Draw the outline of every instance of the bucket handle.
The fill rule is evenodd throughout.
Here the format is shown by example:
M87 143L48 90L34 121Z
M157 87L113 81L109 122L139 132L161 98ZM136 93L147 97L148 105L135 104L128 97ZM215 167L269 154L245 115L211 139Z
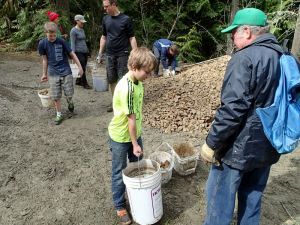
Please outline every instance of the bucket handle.
M170 150L166 151L163 152L167 152L170 153L173 157L174 153L173 150L174 152L173 147L171 147L169 143L165 142L162 142L156 149L155 151L159 151L159 148L165 144L166 145L167 145Z

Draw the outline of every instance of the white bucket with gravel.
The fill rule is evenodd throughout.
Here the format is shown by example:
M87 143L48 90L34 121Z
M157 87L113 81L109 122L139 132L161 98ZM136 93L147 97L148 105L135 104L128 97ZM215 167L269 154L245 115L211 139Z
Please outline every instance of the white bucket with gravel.
M127 167L123 171L123 180L126 186L127 193L130 205L132 217L135 222L142 225L147 225L156 223L162 218L163 212L162 198L161 185L161 178L160 165L155 161L149 159L145 159L138 162L128 163Z
M70 66L72 73L73 78L79 78L79 69L77 65L78 64L73 63L75 64L71 63Z
M160 165L160 169L162 177L162 184L166 184L167 183L171 180L172 176L172 172L174 165L174 156L172 147L168 144L169 143L163 142L149 157L149 159L153 160L159 163Z
M182 143L180 144L174 145L174 154L175 158L174 163L174 168L177 173L183 176L191 174L195 172L197 165L198 153L190 143Z
M49 93L49 89L43 89L38 91L38 96L40 97L42 104L43 107L50 108L54 106L54 104L53 100L51 100Z

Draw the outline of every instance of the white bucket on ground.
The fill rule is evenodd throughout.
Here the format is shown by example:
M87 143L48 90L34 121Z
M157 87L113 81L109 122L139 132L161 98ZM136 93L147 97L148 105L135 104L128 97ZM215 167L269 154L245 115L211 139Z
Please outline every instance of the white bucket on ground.
M78 64L72 64L71 62L70 66L72 73L73 78L78 78L79 76L79 69L77 65Z
M50 108L54 106L54 102L51 99L49 95L49 91L48 89L42 89L44 90L39 90L38 92L38 96L40 97L42 104L43 107ZM45 92L45 90L47 90L48 94L43 94L40 92Z
M173 148L173 150L175 158L174 163L174 168L176 172L183 176L191 174L195 172L197 165L198 154L190 143L188 144L192 153L190 156L182 157L179 155L177 153Z
M127 193L129 200L131 211L132 216L134 221L139 224L144 225L154 224L160 220L163 214L162 196L161 189L161 176L160 167L158 163L149 159L144 159L139 162L129 163L123 171L123 180L126 186ZM139 169L140 167L140 177L139 174Z
M162 177L162 184L165 184L169 182L172 176L172 172L174 165L174 156L172 147L168 144L169 143L163 142L149 157L150 159L155 161L159 163ZM167 162L168 164L168 165L166 164Z
M108 83L106 74L101 73L101 71L97 68L95 67L92 71L93 87L94 90L97 91L101 92L108 91Z

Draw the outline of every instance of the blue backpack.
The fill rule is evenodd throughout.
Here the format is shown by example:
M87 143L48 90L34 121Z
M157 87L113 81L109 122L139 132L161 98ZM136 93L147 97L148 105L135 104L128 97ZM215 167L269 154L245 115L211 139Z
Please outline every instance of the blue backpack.
M277 151L282 154L291 152L297 148L300 140L300 65L292 55L287 54L283 54L280 58L281 73L278 87L277 87L275 95L274 102L271 106L263 108L257 108L256 111L262 123L265 135Z

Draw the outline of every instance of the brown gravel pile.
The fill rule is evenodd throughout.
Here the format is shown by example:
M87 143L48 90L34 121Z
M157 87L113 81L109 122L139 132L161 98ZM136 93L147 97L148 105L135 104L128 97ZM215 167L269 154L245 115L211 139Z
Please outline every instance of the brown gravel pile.
M229 56L224 56L206 62L199 65L195 65L188 68L184 71L174 77L164 78L165 77L155 78L151 78L145 81L144 85L145 87L145 103L143 112L144 118L144 122L152 127L159 128L166 133L177 132L186 132L206 134L214 117L215 111L218 107L220 103L220 91L226 67L227 64L230 58Z

